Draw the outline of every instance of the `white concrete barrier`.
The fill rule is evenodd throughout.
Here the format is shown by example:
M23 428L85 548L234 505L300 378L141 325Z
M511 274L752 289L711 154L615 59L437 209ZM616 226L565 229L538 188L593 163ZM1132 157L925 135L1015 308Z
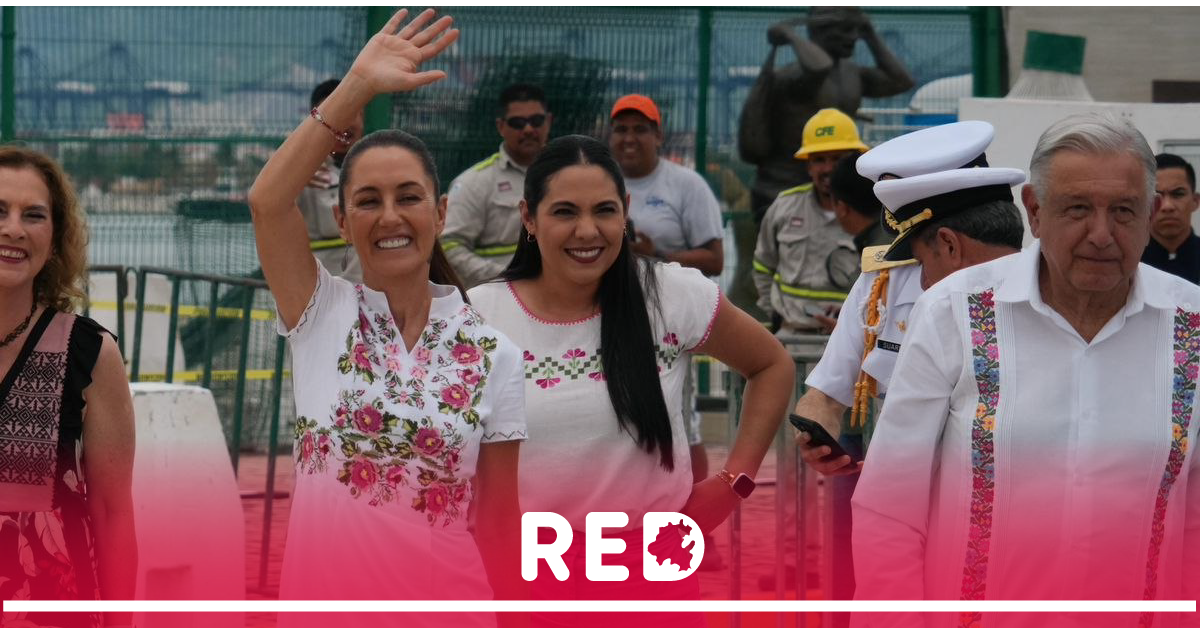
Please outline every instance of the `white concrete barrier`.
M132 383L137 435L133 488L139 553L138 598L166 600L235 600L246 599L244 517L238 488L211 391L200 387L157 383ZM135 624L143 628L175 627L185 625L240 628L245 621L240 613L214 613L188 619L179 616L148 614L136 618Z

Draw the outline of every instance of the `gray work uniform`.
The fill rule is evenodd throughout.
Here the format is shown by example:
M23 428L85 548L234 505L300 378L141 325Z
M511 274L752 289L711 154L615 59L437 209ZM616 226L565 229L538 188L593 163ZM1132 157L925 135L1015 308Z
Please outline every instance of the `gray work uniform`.
M340 169L333 165L332 160L327 160L325 166L332 169L333 178L328 187L305 186L296 202L306 224L311 250L318 261L334 276L344 278L353 283L361 283L363 279L359 260L353 248L342 239L333 210L338 201L338 189L340 178Z
M785 328L798 331L817 331L822 324L804 311L805 306L816 305L822 309L826 306L840 304L846 298L846 291L836 286L831 278L851 274L857 269L858 260L847 256L831 255L840 247L853 246L851 236L844 231L833 216L822 209L810 183L783 191L767 210L761 226L754 256L754 281L759 294L758 306L769 314L780 314ZM843 264L852 264L851 268L839 268Z
M519 201L523 198L525 169L514 162L501 145L498 152L470 167L454 180L449 189L446 221L441 240L447 259L467 288L483 283L494 278L506 268L516 250L521 227Z

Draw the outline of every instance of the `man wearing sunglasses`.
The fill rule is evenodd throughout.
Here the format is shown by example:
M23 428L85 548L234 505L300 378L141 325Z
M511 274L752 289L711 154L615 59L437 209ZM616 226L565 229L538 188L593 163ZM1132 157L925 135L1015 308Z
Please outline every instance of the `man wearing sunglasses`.
M523 195L525 171L547 142L552 120L543 91L534 85L515 84L503 89L498 100L496 127L503 141L497 152L463 172L452 183L448 192L448 208L441 242L449 261L464 284L469 288L494 278L507 266L515 251L521 225L518 205Z

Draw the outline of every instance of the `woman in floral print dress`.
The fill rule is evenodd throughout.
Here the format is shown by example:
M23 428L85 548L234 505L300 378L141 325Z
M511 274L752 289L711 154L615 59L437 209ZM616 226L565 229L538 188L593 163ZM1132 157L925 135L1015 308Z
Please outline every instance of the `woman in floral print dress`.
M134 423L131 395L116 340L94 321L71 313L84 299L86 227L67 177L51 159L23 147L0 146L0 600L127 600L133 598L137 560L131 489L134 445ZM114 627L130 625L131 613L5 612L0 613L0 626Z
M445 76L440 72L417 72L418 64L437 55L458 37L447 17L431 23L432 11L426 11L402 29L403 10L368 42L337 89L298 127L264 167L250 194L259 254L293 353L297 418L295 452L297 476L282 574L281 599L358 600L387 599L444 600L526 596L517 572L519 514L515 482L519 441L525 438L521 354L509 340L485 324L466 301L438 243L446 208L431 155L419 139L399 131L373 132L354 145L346 154L336 215L344 237L354 248L363 267L364 285L331 277L309 252L304 223L293 201L335 143L349 137L341 132L375 95L413 89ZM406 613L349 620L354 625L495 625L492 614L421 617ZM347 623L346 618L321 618L284 613L281 625ZM468 528L468 508L478 513L474 536ZM520 619L501 614L502 624Z

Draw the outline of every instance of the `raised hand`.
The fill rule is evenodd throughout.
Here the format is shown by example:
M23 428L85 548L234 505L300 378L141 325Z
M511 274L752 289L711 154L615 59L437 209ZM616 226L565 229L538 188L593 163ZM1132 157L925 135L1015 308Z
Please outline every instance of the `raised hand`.
M401 9L368 41L350 68L348 75L358 77L376 94L408 91L440 80L446 76L444 71L418 71L421 64L436 57L458 38L459 30L450 28L453 21L449 16L444 16L429 24L436 12L427 8L401 29L402 23L408 15L407 9Z

